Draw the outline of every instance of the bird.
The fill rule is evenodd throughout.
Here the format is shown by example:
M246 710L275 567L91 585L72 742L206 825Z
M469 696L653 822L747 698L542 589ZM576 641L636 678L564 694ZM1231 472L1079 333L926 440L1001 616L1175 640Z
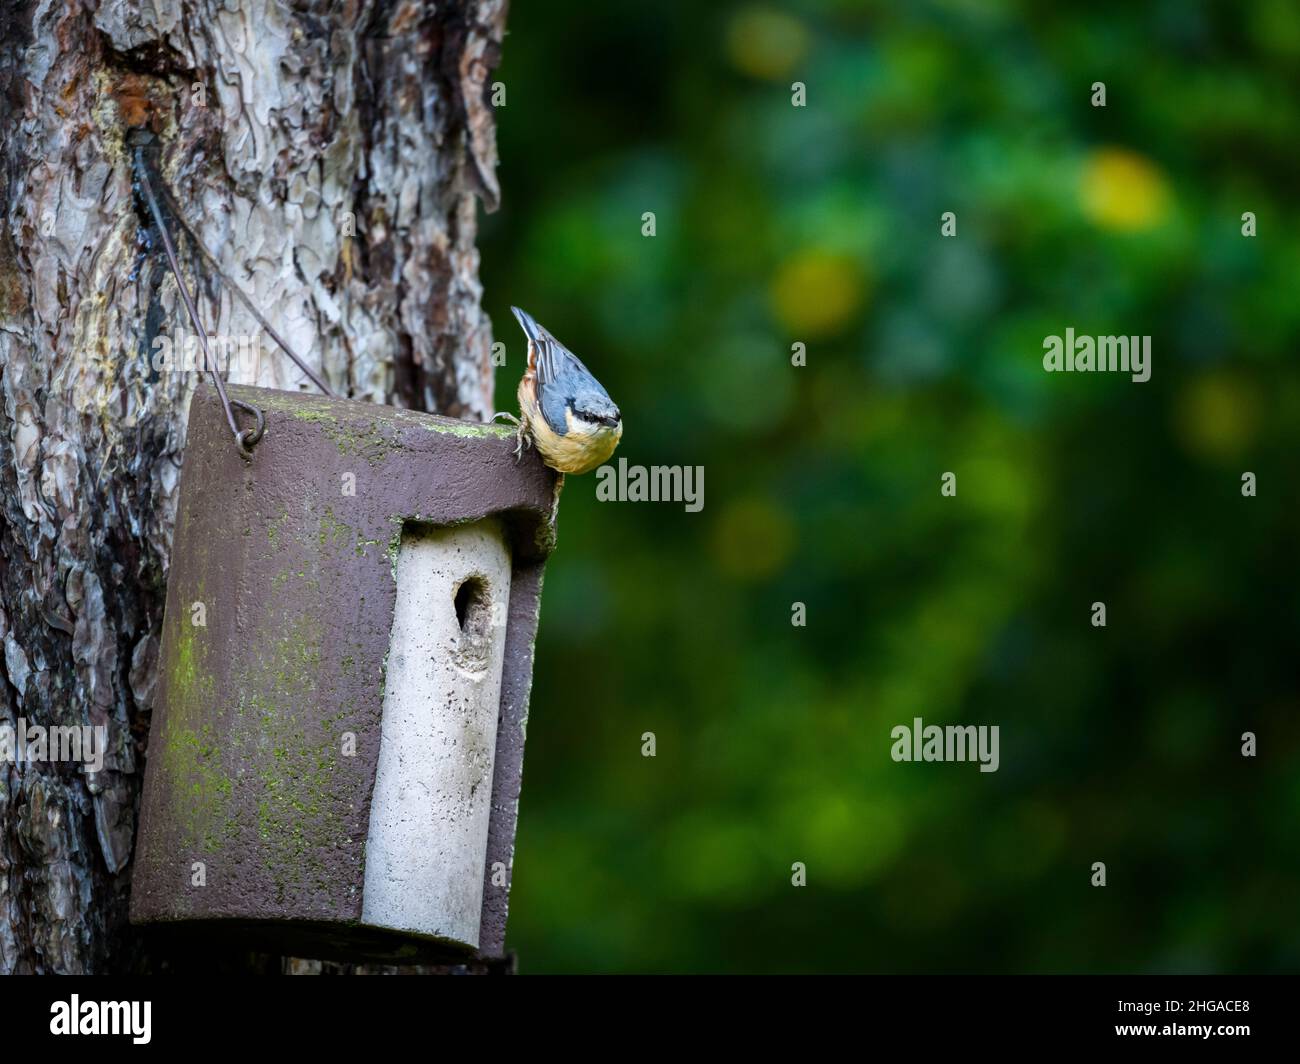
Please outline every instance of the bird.
M518 419L507 413L496 414L517 424L516 461L526 445L534 445L544 462L561 474L581 474L597 468L611 457L624 432L620 412L608 393L585 365L527 312L514 306L510 307L528 339L528 364L516 390L521 413Z

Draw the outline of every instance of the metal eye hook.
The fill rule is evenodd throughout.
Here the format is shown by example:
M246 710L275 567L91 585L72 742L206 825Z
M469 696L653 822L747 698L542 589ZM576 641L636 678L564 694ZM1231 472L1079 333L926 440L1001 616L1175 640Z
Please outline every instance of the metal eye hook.
M252 459L252 448L261 440L265 433L265 416L263 410L252 404L236 399L230 399L230 405L250 413L254 415L256 422L255 426L238 432L235 439L243 456L247 459Z

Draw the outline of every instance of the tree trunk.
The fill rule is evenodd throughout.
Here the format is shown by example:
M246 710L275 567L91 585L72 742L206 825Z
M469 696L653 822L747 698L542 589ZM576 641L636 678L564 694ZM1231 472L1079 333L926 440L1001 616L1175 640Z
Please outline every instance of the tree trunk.
M133 181L128 135L146 128L157 137L159 178L198 237L283 336L340 394L478 419L491 411L490 326L480 307L475 200L496 206L494 122L487 95L504 28L505 0L320 2L316 0L52 0L7 0L0 10L0 160L4 215L0 223L0 509L0 724L107 726L108 752L97 774L70 763L0 761L0 972L101 972L155 966L125 922L133 840L145 756L186 408L198 374L156 364L157 339L193 333ZM185 240L177 243L206 330L222 338L232 380L282 388L310 387Z

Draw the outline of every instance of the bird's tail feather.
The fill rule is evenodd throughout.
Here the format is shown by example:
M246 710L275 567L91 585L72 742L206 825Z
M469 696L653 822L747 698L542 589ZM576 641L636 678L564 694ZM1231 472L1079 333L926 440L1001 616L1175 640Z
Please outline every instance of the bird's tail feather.
M527 312L513 305L511 308L527 337L535 343L539 343L545 335L545 331L539 325Z

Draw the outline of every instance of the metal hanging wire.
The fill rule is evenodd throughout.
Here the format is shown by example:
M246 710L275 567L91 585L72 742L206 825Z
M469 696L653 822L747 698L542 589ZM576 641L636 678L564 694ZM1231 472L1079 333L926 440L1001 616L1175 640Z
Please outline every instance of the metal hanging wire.
M211 355L206 332L200 320L195 302L184 282L173 241L144 157L147 145L136 144L134 161L136 176L162 242L168 263L203 351L205 369L210 375L219 395L227 421L242 455L251 459L253 448L265 434L265 417L263 411L252 404L229 397L219 369ZM277 344L309 379L326 395L333 398L337 396L328 385L289 345L271 325L246 293L224 273L215 259L184 220L176 203L164 187L163 191L174 216L205 260ZM235 417L233 407L253 415L256 423L253 427L241 430Z

